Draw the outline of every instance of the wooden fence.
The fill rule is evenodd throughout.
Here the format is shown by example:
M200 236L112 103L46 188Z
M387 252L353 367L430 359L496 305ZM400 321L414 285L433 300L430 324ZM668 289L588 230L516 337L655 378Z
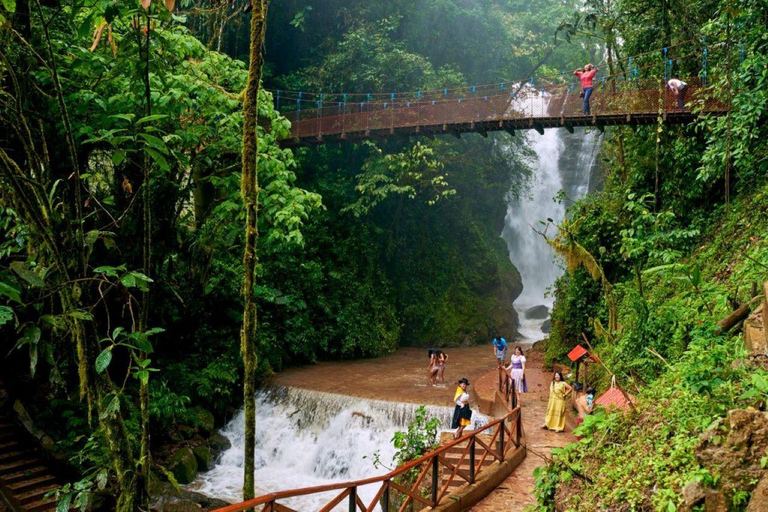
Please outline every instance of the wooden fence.
M280 512L288 509L277 501L302 496L340 491L320 508L320 512L329 512L346 500L350 512L359 511L366 512L373 511L378 504L384 512L394 511L393 504L399 502L398 512L402 512L414 505L434 507L446 502L450 495L448 490L455 479L459 479L466 483L474 483L484 469L483 464L489 456L496 461L504 461L521 446L522 426L520 408L517 404L513 381L504 371L505 379L500 374L499 390L505 398L508 411L503 417L493 420L482 427L428 453L419 458L384 475L360 480L270 493L251 500L221 508L215 512L237 512L249 510L259 510L263 512ZM358 488L369 485L378 485L378 489L373 499L366 504L358 494ZM465 443L458 462L452 463L446 456L448 451ZM411 485L404 483L415 472L416 478ZM468 470L460 469L468 460ZM482 448L481 455L477 457L478 445Z

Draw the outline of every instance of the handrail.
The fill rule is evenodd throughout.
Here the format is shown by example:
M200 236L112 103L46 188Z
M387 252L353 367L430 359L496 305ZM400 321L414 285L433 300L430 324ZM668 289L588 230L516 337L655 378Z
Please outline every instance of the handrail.
M486 424L482 427L428 453L417 459L397 468L386 474L365 479L269 493L244 502L220 508L214 512L239 512L252 509L257 506L268 505L268 510L273 510L276 500L338 490L345 491L334 499L338 503L348 496L355 501L350 504L350 510L356 510L359 501L356 492L351 494L348 490L376 483L384 484L368 508L361 507L365 511L373 509L377 501L385 494L387 505L390 487L402 487L390 481L396 477L426 462L430 462L433 469L433 495L430 504L435 507L446 494L447 485L440 496L436 496L437 490L436 482L438 462L448 468L440 456L449 450L465 441L469 441L468 448L471 448L471 458L474 458L475 436L500 424L492 438L490 445L500 436L500 456L502 461L511 444L518 448L521 431L520 407L516 405L508 410L504 416ZM512 418L517 423L515 442L505 446L504 439L505 432L512 440L512 435L505 422ZM464 475L459 474L460 463L451 468L454 474L451 478L457 474L466 480ZM429 464L416 482L416 488L421 481L428 470ZM474 481L475 467L470 466L470 475ZM491 452L494 458L498 459L496 452ZM408 497L406 503L413 497L405 493ZM511 384L514 389L514 381ZM510 403L507 398L506 403ZM485 460L485 455L481 462Z

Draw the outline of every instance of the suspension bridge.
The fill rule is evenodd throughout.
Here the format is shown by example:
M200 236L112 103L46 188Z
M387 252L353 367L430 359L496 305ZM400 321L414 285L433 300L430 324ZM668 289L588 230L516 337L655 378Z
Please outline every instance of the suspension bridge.
M688 85L685 92L686 108L680 109L672 92L666 88L662 80L642 79L621 83L600 81L596 84L591 100L591 114L582 114L583 101L579 96L579 90L569 85L546 85L538 88L530 84L514 84L515 92L506 92L503 85L476 87L418 94L417 98L393 96L389 101L361 102L338 102L333 105L282 113L291 121L291 136L281 141L284 146L308 145L327 142L401 136L449 134L458 137L465 133L478 133L485 137L488 132L504 130L512 134L518 130L533 129L541 133L548 128L564 128L572 133L575 127L594 126L602 131L605 126L622 125L637 126L657 123L659 118L669 124L688 124L703 114L720 115L727 111L726 105L706 93L700 77L682 78Z
M575 127L593 126L602 131L606 126L625 125L633 127L663 122L671 124L690 124L703 115L721 115L727 113L727 105L708 90L707 57L722 44L708 48L705 39L690 41L628 57L620 73L595 78L589 114L583 114L583 101L579 95L581 88L570 74L563 71L557 75L484 85L423 91L380 93L331 93L276 90L272 92L277 108L291 123L291 134L280 141L283 146L302 146L337 141L387 138L394 136L430 136L447 134L459 137L465 133L478 133L484 137L491 131L535 130L541 133L548 128L563 128L572 132ZM685 108L679 108L673 92L666 87L667 79L679 78L688 84L685 94ZM743 61L743 47L740 52Z

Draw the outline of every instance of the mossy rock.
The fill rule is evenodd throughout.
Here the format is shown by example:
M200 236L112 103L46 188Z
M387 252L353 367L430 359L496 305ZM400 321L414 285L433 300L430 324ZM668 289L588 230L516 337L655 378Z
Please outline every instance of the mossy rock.
M194 412L197 422L197 426L199 431L205 435L210 435L214 430L215 421L214 417L212 413L200 407L195 407Z
M214 432L210 437L208 441L214 460L223 452L227 450L231 447L231 443L227 437L218 432Z
M192 482L197 474L198 470L198 463L192 449L188 447L183 447L176 452L171 459L169 466L170 471L172 472L177 481L181 484L188 484Z
M197 461L198 469L200 471L207 471L213 468L214 464L214 458L212 453L210 449L206 446L199 446L192 449L192 450Z

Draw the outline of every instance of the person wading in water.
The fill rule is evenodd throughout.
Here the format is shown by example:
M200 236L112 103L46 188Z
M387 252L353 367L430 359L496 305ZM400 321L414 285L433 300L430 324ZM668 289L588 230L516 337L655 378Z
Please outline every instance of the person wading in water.
M472 412L469 405L469 396L466 390L470 382L465 378L463 378L458 381L458 387L456 391L454 399L455 403L455 408L451 428L456 428L457 430L454 435L454 439L457 439L461 437L466 426L470 425Z
M435 386L439 369L438 356L438 350L430 349L428 353L430 359L428 367L429 377L429 381L431 386Z
M444 378L444 374L447 363L449 358L447 354L441 350L437 350L437 360L439 368L439 379L441 383L445 382Z

